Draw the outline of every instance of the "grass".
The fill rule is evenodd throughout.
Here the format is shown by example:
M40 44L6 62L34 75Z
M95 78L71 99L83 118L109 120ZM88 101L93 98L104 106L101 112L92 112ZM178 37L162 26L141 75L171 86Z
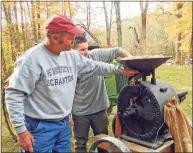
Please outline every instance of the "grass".
M173 87L176 92L185 91L185 90L188 91L188 95L187 95L185 100L180 105L183 110L188 117L192 119L192 65L184 65L180 66L162 66L158 68L156 74L157 78L167 82L169 84Z
M4 152L19 152L19 148L17 143L13 140L11 135L10 134L6 125L3 113L3 111L2 111L1 126L1 132L2 136L1 137L1 151Z
M192 119L192 65L176 66L167 66L163 65L157 69L156 72L156 78L164 81L168 83L174 88L176 92L187 90L188 92L188 94L185 100L183 101L181 105L180 105L184 112L188 117ZM1 149L2 147L2 152L18 152L18 147L17 143L12 140L12 137L9 132L7 128L5 122L3 114L2 116L2 138L1 143L2 141ZM111 126L114 115L110 115L109 118L109 135L112 136L113 136ZM90 148L90 147L94 141L92 132L90 129L89 133L89 137L88 148ZM72 152L73 150L73 143L74 145L73 132L72 135L72 139L71 137L72 147ZM116 110L116 107L114 107L113 111L115 114Z

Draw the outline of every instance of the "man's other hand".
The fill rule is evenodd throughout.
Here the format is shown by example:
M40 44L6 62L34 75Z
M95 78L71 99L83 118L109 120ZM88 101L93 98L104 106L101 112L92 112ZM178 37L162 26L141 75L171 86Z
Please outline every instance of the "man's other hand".
M120 57L125 58L132 57L132 55L128 52L127 52Z
M70 127L74 126L74 124L71 114L69 120Z
M125 68L123 72L123 75L130 77L134 76L135 74L140 73L136 70L132 70L132 69Z
M34 139L30 132L26 131L25 132L18 134L19 140L19 145L22 149L26 151L33 152Z

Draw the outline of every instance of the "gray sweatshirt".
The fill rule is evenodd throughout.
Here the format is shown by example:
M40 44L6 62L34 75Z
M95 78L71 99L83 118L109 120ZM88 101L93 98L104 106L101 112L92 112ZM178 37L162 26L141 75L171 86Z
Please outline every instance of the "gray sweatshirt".
M109 105L109 102L105 83L104 78L103 76L92 76L82 75L78 77L75 94L72 112L72 114L77 115L87 115L91 114L107 109ZM89 51L87 58L97 61L108 62L108 63L113 61L113 59L114 59L121 56L126 53L128 52L123 49L118 47L114 47L116 48L99 49L95 49L91 51Z
M6 98L7 107L10 117L11 122L16 129L16 132L19 133L26 131L26 128L24 120L24 115L30 116L30 117L38 119L56 120L61 119L65 117L71 113L72 107L76 84L78 75L86 75L90 76L95 75L108 75L112 73L119 73L123 72L123 68L109 64L95 61L86 58L82 56L74 50L61 52L59 55L53 54L46 49L42 43L36 46L35 46L27 51L21 56L16 60L14 71L9 81L9 85L6 90L5 100Z

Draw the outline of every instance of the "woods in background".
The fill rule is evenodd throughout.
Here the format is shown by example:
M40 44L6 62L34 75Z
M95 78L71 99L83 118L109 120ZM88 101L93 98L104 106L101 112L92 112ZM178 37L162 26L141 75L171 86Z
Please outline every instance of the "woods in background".
M2 82L12 73L15 59L26 50L34 45L43 35L44 31L43 29L44 23L48 17L54 14L59 13L68 15L75 23L79 19L75 18L81 13L84 17L82 21L87 27L100 41L102 46L110 47L113 46L120 46L131 52L134 55L157 54L172 56L173 60L175 60L176 64L183 64L186 59L189 62L192 57L192 2L139 2L140 12L141 15L125 19L121 19L121 7L123 2L69 2L65 1L57 2L44 1L46 2L34 1L19 1L15 2L2 2L2 48L1 52L2 64ZM96 15L100 16L104 16L104 21L99 21L104 23L104 27L97 26ZM151 3L156 4L154 11L149 11ZM99 3L99 7L95 7L95 3Z

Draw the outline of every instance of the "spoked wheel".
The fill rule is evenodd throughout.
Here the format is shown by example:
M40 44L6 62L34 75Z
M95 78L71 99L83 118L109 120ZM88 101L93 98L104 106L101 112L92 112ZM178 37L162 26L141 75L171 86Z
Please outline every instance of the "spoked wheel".
M9 131L13 138L13 140L17 141L17 135L15 129L12 125L10 121L8 112L6 107L5 96L5 89L8 85L8 79L4 82L3 86L2 95L2 104L3 110L5 121Z
M101 148L107 152L111 153L114 152L125 152L129 153L131 152L129 148L122 142L118 139L111 137L107 137L100 139L94 142L91 147L89 151L91 153L96 153L99 151L96 149Z

